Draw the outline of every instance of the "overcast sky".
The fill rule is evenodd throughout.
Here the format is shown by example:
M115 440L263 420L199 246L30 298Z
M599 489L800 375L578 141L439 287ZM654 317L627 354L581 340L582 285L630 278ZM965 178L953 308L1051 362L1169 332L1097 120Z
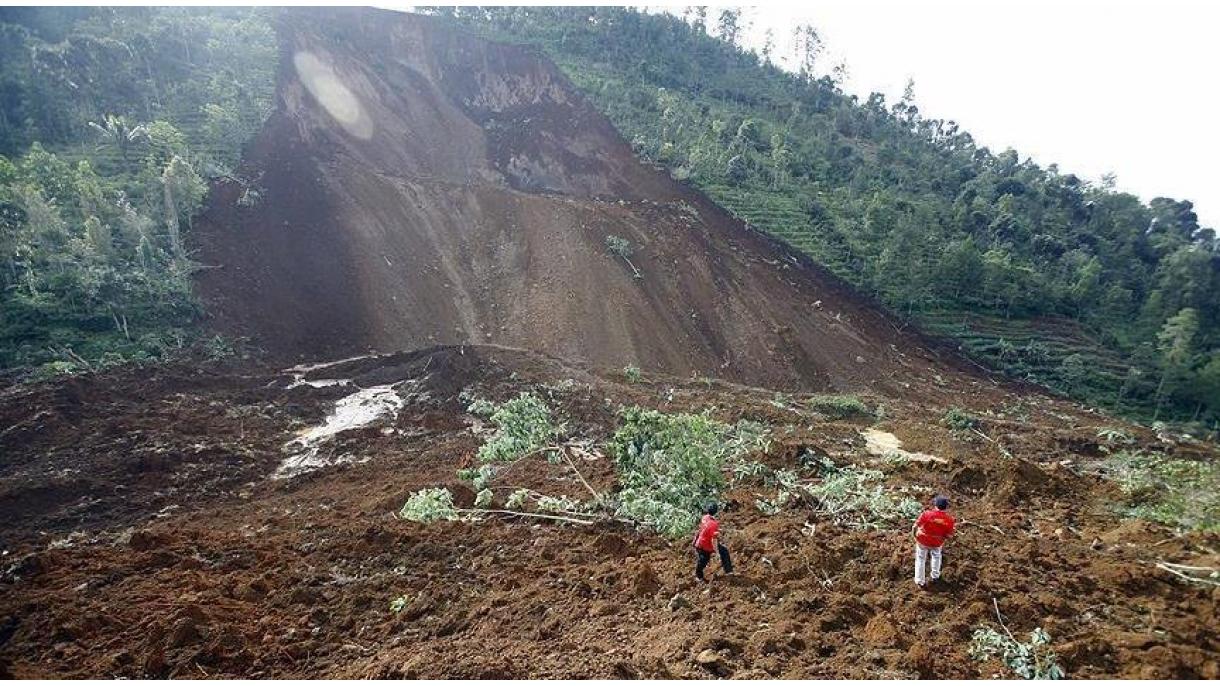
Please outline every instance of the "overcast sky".
M807 3L745 8L750 45L760 45L766 26L774 29L782 55L791 55L791 27L810 22L820 31L827 46L824 70L842 58L850 72L845 89L864 98L873 90L896 102L909 76L915 80L916 103L925 116L955 120L996 153L1009 146L1040 164L1059 163L1060 170L1095 180L1107 171L1117 174L1118 188L1148 199L1161 195L1194 201L1201 223L1220 229L1220 14L1220 2L1172 0L1137 2L1089 0L1032 0L985 2L978 0L814 0ZM709 25L720 9L709 8Z

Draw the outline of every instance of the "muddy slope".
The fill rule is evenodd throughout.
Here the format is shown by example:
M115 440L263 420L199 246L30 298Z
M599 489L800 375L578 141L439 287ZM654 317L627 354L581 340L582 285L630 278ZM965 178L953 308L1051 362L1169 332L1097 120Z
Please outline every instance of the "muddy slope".
M246 155L244 171L260 195L251 207L236 184L220 187L197 230L201 262L221 267L200 272L199 287L220 330L253 336L262 347L285 356L343 355L373 349L387 351L437 344L496 343L617 367L629 364L681 375L707 375L781 387L858 389L910 380L910 366L925 366L934 354L825 272L742 225L701 196L635 160L628 145L547 60L526 49L490 43L439 26L425 17L369 10L289 11L280 25L283 49L277 109ZM643 277L605 248L608 235L626 237L636 248L631 260Z

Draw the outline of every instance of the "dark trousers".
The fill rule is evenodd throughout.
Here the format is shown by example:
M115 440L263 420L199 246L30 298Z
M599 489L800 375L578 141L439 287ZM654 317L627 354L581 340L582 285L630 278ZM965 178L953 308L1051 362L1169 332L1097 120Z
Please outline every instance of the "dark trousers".
M695 548L697 556L697 560L695 572L697 579L704 580L704 571L711 558L711 552ZM717 549L723 570L727 573L731 573L733 568L732 563L728 549L723 544L717 543Z

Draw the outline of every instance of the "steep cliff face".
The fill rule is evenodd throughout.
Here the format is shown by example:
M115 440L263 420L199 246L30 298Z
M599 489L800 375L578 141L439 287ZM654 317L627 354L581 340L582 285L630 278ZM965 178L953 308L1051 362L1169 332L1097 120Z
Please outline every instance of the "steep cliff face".
M786 387L847 389L912 378L929 365L941 366L920 340L899 334L886 317L823 271L741 224L701 196L635 159L628 145L548 60L530 50L483 41L439 25L425 17L368 10L295 10L281 24L282 61L277 109L246 155L243 172L260 193L256 204L240 203L241 187L220 187L198 229L201 260L221 268L202 271L198 285L219 330L250 336L271 352L295 357L410 348L439 343L493 343L537 350L607 366L624 365ZM630 240L634 268L605 248L608 235Z

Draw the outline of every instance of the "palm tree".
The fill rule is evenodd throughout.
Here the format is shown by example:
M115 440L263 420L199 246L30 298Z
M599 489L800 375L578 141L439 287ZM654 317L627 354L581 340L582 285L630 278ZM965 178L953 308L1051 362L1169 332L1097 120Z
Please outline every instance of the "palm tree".
M124 116L107 114L101 124L91 121L87 124L102 135L104 141L114 145L120 153L124 162L128 161L128 152L132 144L148 137L148 130L145 124L132 125Z

